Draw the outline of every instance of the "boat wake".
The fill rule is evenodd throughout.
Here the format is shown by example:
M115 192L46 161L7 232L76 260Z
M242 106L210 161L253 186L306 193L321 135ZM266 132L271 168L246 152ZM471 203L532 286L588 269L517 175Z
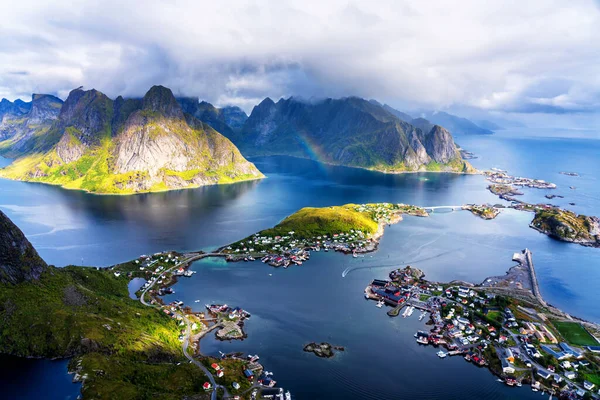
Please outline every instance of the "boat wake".
M342 278L344 278L351 272L364 269L386 268L407 264L412 264L431 260L436 259L454 252L460 251L462 249L457 249L451 250L444 252L440 253L433 256L415 260L398 262L392 264L376 265L365 266L349 267L345 269L342 273Z

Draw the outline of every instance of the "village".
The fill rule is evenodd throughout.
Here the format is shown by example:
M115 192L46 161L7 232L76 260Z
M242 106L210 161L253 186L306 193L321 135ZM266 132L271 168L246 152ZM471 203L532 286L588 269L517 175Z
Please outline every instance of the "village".
M205 312L196 312L179 300L174 300L166 304L161 296L175 293L172 287L180 277L192 277L196 272L188 269L192 261L206 257L224 257L217 253L189 253L163 252L150 255L143 255L133 261L105 268L117 278L142 278L146 280L134 294L142 303L159 308L163 313L172 318L181 329L178 339L182 344L185 356L203 370L209 379L201 385L206 392L218 394L217 398L225 398L237 400L248 399L264 399L291 400L291 393L276 385L272 372L266 371L260 363L258 354L245 357L239 353L228 354L220 353L220 358L205 356L199 352L199 342L207 334L214 331L218 340L226 341L243 339L247 336L243 329L245 323L252 315L240 307L232 307L225 304L205 304ZM191 348L191 355L186 351Z
M436 353L439 358L459 356L480 367L485 367L498 376L498 380L510 386L530 385L533 391L545 392L565 398L600 398L600 347L596 338L587 331L583 325L573 320L562 321L550 310L539 307L534 298L529 302L509 295L514 292L501 281L487 287L460 282L441 284L424 280L422 271L408 266L391 272L387 280L374 279L365 289L365 298L377 301L377 308L388 306L392 308L386 313L392 317L400 315L405 318L410 317L416 309L420 311L419 320L425 320L427 328L415 333L416 342L421 345L430 345L440 349ZM515 275L507 275L511 280Z
M403 214L425 217L429 215L423 208L404 204L375 203L369 204L352 205L355 212L366 215L380 226L377 232L370 234L358 228L349 227L346 231L341 230L333 233L328 233L308 235L292 230L276 235L268 235L263 232L257 233L243 240L221 249L219 251L227 256L226 261L254 261L258 259L271 266L287 268L292 265L301 265L310 258L310 251L339 252L357 257L361 254L375 251L382 235L384 226L394 224L400 221Z
M517 177L509 175L506 171L495 168L493 168L489 171L484 171L484 176L486 176L486 179L494 184L501 185L509 185L542 189L555 189L557 186L553 183L547 182L543 180L523 177Z

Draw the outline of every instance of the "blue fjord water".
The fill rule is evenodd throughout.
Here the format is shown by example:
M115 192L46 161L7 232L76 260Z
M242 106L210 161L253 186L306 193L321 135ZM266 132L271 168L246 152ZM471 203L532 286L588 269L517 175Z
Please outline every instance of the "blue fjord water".
M600 250L558 242L527 227L533 215L506 209L495 221L484 221L466 212L436 213L428 218L410 217L387 229L378 251L357 259L333 253L318 253L302 266L277 271L257 262L231 264L207 259L192 265L197 274L176 284L174 296L199 309L204 303L219 302L242 306L254 315L246 325L250 337L242 342L223 343L208 337L201 342L202 351L211 354L232 351L259 353L267 369L275 372L275 378L298 398L394 399L399 398L533 398L534 394L526 388L511 389L497 382L487 370L477 368L459 359L438 360L433 349L416 345L412 335L422 324L415 318L390 318L361 296L364 287L372 278L384 278L390 269L409 263L424 270L430 280L462 279L478 282L491 275L501 274L512 265L512 253L525 247L532 249L542 293L547 301L575 315L600 322L598 287L600 283ZM0 180L0 208L20 226L46 260L58 266L71 264L108 265L144 254L168 249L183 250L212 249L270 226L301 207L387 201L429 206L500 201L485 189L487 183L483 177L448 174L419 174L389 175L356 169L328 166L305 160L283 157L271 157L252 160L268 177L261 181L137 196L97 196L45 185ZM471 162L478 168L502 167L513 174L544 179L558 184L555 191L527 189L523 199L533 202L549 202L589 215L600 215L600 141L578 139L520 138L501 133L487 137L460 137L457 142L480 157ZM13 358L0 358L0 384L9 379L13 393L20 398L34 398L28 387L47 388L48 376L63 375L67 366L29 360L31 366L22 374L12 373ZM332 360L323 360L302 352L302 345L310 341L328 341L348 348ZM51 398L67 398L79 390L66 379L53 379ZM565 195L564 199L545 200L547 193ZM579 177L560 175L561 170L579 172ZM344 279L343 270L351 269Z

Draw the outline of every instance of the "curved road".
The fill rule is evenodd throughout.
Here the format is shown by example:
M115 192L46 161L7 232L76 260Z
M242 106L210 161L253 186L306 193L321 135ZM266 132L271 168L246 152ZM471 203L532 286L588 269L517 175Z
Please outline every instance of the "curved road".
M217 388L222 388L225 393L225 398L229 398L229 394L226 388L217 384L211 372L201 363L192 357L187 351L189 346L191 334L191 327L188 318L182 313L177 313L182 317L186 324L186 334L183 341L182 348L184 354L189 361L194 364L202 370L208 378L213 388L211 395L211 400L217 400ZM221 257L226 256L220 253L204 253L202 254L196 254L181 261L174 266L165 270L157 277L153 281L140 295L140 301L143 305L160 309L161 307L155 307L145 301L145 295L155 284L159 280L167 274L175 269L188 264L194 261L209 257Z

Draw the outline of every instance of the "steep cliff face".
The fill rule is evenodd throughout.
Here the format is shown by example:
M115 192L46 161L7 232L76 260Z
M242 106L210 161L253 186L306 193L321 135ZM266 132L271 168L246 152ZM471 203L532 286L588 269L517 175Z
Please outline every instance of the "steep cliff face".
M227 106L220 109L220 110L225 122L235 131L240 130L248 118L248 116L241 108L234 106Z
M239 133L231 138L245 155L265 155L278 154L312 158L331 163L394 172L425 170L437 170L463 172L470 170L470 166L461 159L450 133L439 126L422 126L425 131L400 119L378 103L354 97L339 99L328 99L316 102L307 102L292 98L279 100L276 104L269 97L256 106Z
M64 104L57 119L45 136L43 148L48 149L41 155L31 155L18 160L0 173L9 178L44 182L100 193L132 193L183 188L261 178L261 174L254 165L245 160L231 142L192 116L187 117L170 90L161 86L155 86L149 90L143 99L124 99L120 97L113 101L96 90L85 91L80 88L72 91Z
M47 264L40 258L37 252L18 227L0 210L0 283L17 284L24 281L29 281L38 279L44 270L48 268Z
M63 101L51 95L43 94L33 94L31 103L17 102L14 103L13 111L4 115L0 123L0 154L10 157L16 157L22 154L35 149L58 117Z
M184 112L205 123L231 140L236 140L239 134L239 130L248 117L242 110L237 107L232 107L218 108L209 103L204 101L200 102L197 97L185 97L177 99L181 106Z

